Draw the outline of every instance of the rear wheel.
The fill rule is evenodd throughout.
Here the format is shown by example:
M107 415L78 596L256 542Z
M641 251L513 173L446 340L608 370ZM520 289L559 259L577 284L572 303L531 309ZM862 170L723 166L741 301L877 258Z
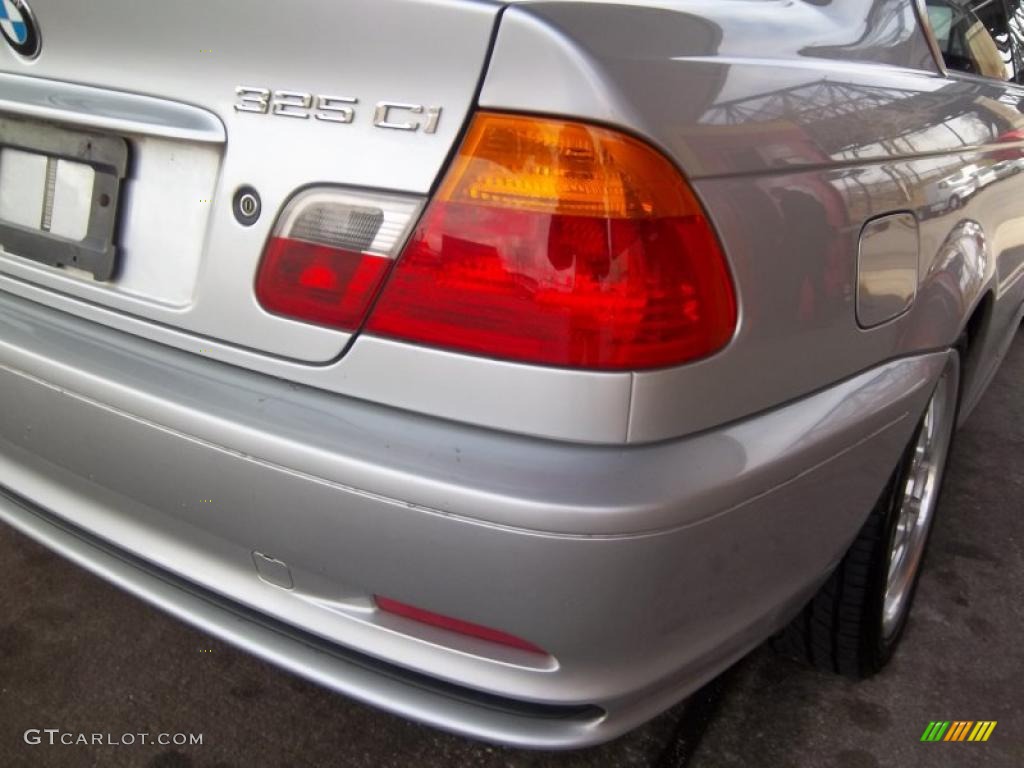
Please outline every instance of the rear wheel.
M774 641L777 650L806 660L820 668L856 677L867 677L881 669L889 659L902 634L912 602L947 463L957 413L960 383L960 355L954 350L940 378L912 440L895 469L881 497L846 555L816 596Z

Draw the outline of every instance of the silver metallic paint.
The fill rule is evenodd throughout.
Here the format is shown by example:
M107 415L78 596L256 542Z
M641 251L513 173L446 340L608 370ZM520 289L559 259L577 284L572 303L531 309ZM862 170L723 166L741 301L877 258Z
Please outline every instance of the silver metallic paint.
M917 221L913 214L904 212L888 214L871 220L863 227L858 245L856 313L859 325L863 328L870 328L892 320L910 308L915 297L919 281L918 270L920 247Z
M45 54L28 64L0 45L0 71L27 77L89 82L92 96L76 110L67 102L59 118L70 126L95 122L91 106L117 103L127 110L137 103L140 120L148 124L155 117L151 99L175 103L180 114L191 106L216 118L230 137L209 203L194 202L210 214L196 290L186 307L162 303L65 285L61 291L149 322L135 327L150 338L167 337L162 328L174 328L188 334L188 348L207 347L214 356L220 347L204 343L209 339L264 353L260 356L230 356L274 369L274 356L320 365L339 357L350 335L264 313L252 294L255 271L277 211L298 189L318 182L424 195L432 188L470 110L480 80L499 6L467 0L352 0L327 6L320 0L293 0L285 13L275 0L247 0L243 14L235 3L92 0L88 3L35 0L33 8L47 39ZM349 126L327 121L283 120L237 112L233 109L241 73L247 83L276 87L297 87L314 94L352 94L361 100L356 109L364 114ZM380 130L372 125L373 104L382 99L443 106L444 114L433 133ZM235 191L246 184L259 190L265 213L254 226L243 228L234 219L231 202ZM445 29L444 47L424 29ZM176 236L173 220L160 229L166 239Z
M0 72L0 110L6 114L65 123L117 133L134 134L205 143L222 144L227 140L223 123L213 113L182 103L72 83Z
M908 441L954 342L977 310L975 346L965 374L964 419L990 379L1024 312L1024 174L997 175L997 162L1024 159L1019 85L942 75L910 1L846 0L823 5L779 0L709 0L517 3L504 12L478 101L486 108L574 116L631 130L661 148L690 177L724 244L742 303L735 340L718 355L681 368L638 374L596 374L504 363L359 336L340 360L344 335L255 317L236 275L252 271L276 205L305 183L336 182L426 195L435 183L471 104L500 5L438 0L356 0L351 45L333 48L334 26L301 27L326 7L310 0L295 3L284 38L271 40L254 20L238 34L237 14L201 2L135 4L117 37L148 57L136 71L91 55L102 17L124 8L114 0L96 0L89 9L33 0L38 9L66 14L31 70L0 52L0 68L67 80L88 60L87 80L111 92L122 90L195 105L222 120L230 139L216 194L228 198L241 181L256 184L268 205L260 225L240 233L226 208L214 215L195 304L177 314L87 300L0 273L0 392L0 482L28 503L0 497L0 517L164 608L306 676L380 706L459 732L532 746L579 746L611 738L670 705L740 656L788 619L841 557ZM252 608L360 652L467 687L536 702L601 705L609 714L601 721L536 722L471 707L310 651L117 560L53 523L48 514ZM301 83L304 89L445 105L437 136L278 119L250 132L230 105L239 69L266 83ZM865 222L900 210L914 213L919 229L918 293L910 311L867 331L856 323L858 241ZM551 656L533 657L400 621L373 610L373 592L511 632L547 648ZM219 60L189 55L179 47L181 7L210 16L207 31ZM288 563L293 587L287 591L259 579L252 552ZM965 166L979 169L972 195L957 207L939 182ZM395 61L374 56L385 32L406 43ZM449 46L421 33L427 26L444 27ZM321 130L300 146L293 131ZM351 127L351 143L330 143Z
M987 291L1002 297L999 319L987 330L1003 345L1024 294L1020 269L1006 275L999 269L1024 243L1024 232L1015 229L1024 216L1012 203L1024 194L1024 175L996 180L956 210L945 210L936 183L953 169L973 162L983 169L1006 157L1024 158L1024 143L1000 140L1000 134L1022 127L1022 86L967 77L941 78L910 3L861 0L817 6L768 0L702 1L633 5L575 2L529 2L505 12L480 100L488 108L578 115L631 128L666 151L690 178L719 231L740 293L741 324L731 344L716 356L679 368L634 374L628 441L647 442L699 431L795 398L889 358L952 344ZM913 211L921 223L921 284L914 308L900 319L865 332L856 322L858 233L870 218L901 210ZM985 250L983 261L940 257L938 248L963 220L976 221L984 232L1002 231L997 251ZM875 37L849 19L886 20L892 35ZM967 402L979 396L978 380L968 380ZM545 89L529 87L546 71Z
M628 413L631 373L594 375L576 371L544 368L448 353L428 348L406 346L364 335L345 359L367 359L366 365L344 367L338 362L323 366L310 366L279 358L268 359L250 350L188 334L171 327L151 325L141 319L42 288L34 283L0 274L0 290L80 318L206 358L248 369L256 369L278 378L355 398L417 412L429 408L454 421L465 422L467 412L490 428L582 443L624 443Z
M347 336L247 309L223 292L238 291L232 259L206 260L197 302L214 290L205 312L196 306L163 315L160 326L90 307L81 308L64 296L43 296L31 285L16 285L14 291L147 337L260 371L396 407L511 431L582 442L649 442L694 432L806 394L887 357L946 344L959 333L920 309L865 339L848 311L826 311L836 301L850 308L856 285L856 244L848 232L894 207L914 210L921 218L937 205L926 190L955 163L988 162L1008 152L1022 153L1021 144L995 143L994 125L1020 116L1004 102L1021 88L984 81L941 79L907 3L863 2L815 8L766 0L732 0L651 6L541 2L520 4L505 13L480 100L487 107L563 113L624 125L662 146L694 180L726 244L742 299L767 277L777 289L766 299L786 304L766 307L744 299L738 336L723 353L694 365L632 376L627 415L569 396L538 396L570 379L602 393L621 390L623 374L590 374L508 364L417 348L388 346L386 364L421 367L429 359L430 376L418 387L395 387L389 369L381 367L380 341L358 337L345 358L330 363ZM842 225L804 244L829 254L829 286L811 288L815 317L796 317L803 263L783 260L789 234L798 226L772 203L749 199L754 189L770 194L788 189L830 196ZM482 394L474 382L500 372L508 369L523 383L513 409L499 407L512 399L502 393ZM857 118L862 104L818 129L819 112L839 108L853 94L871 99L873 119ZM922 232L923 261L959 219L950 215L936 217ZM232 235L235 254L259 252L271 215L257 226ZM243 331L252 344L224 344L213 338L219 325L254 311ZM783 141L788 153L783 164L763 126L786 121L803 139ZM742 371L762 358L775 361L766 388L750 392ZM879 40L848 21L859 13L863 19L888 19L896 33ZM994 279L989 265L985 284L956 299L961 324ZM651 41L640 58L619 56L637 36ZM895 136L927 138L928 146L911 155ZM1006 195L1019 194L1021 176L1010 176L994 184ZM121 303L118 309L159 319L137 301ZM771 51L754 48L756 37L774 29ZM752 153L747 137L760 130L764 151ZM956 276L929 273L928 281L953 286ZM824 345L826 354L807 358L802 344ZM1011 303L1024 286L1002 280ZM661 84L657 91L640 84L640 73ZM278 354L272 358L244 348L253 344ZM871 201L864 202L863 179L870 178ZM295 364L295 357L322 362L316 366ZM820 26L824 14L831 26L823 39ZM795 324L804 341L787 337ZM917 329L936 328L923 339ZM992 331L1005 336L1006 324Z
M0 313L0 387L9 406L0 412L0 477L23 499L182 578L351 649L475 689L533 702L599 705L610 713L592 739L576 731L563 745L610 738L684 694L778 627L840 556L910 435L947 356L942 352L890 363L797 404L690 439L627 449L572 446L463 427L345 400L160 347L7 297ZM551 652L548 660L401 621L372 610L371 594L380 594L521 635ZM260 580L251 560L254 549L288 564L295 587L284 590ZM545 734L521 726L503 739L541 745ZM453 706L416 716L452 728ZM416 698L398 694L387 706L406 713ZM485 736L476 718L464 718L455 727ZM0 515L26 529L32 526L7 505ZM146 592L144 575L121 576ZM380 703L350 682L344 690ZM313 676L338 686L329 669Z
M438 694L421 685L410 685L391 672L376 673L371 667L309 643L308 638L277 631L259 618L242 616L237 609L229 609L198 596L187 584L142 569L115 553L97 547L73 530L55 524L32 509L0 493L0 519L71 561L175 617L289 671L344 694L395 713L453 731L464 732L469 725L477 737L536 748L565 748L599 742L607 738L599 720L589 720L518 717ZM657 713L663 702L648 699L645 708L629 713L637 724Z

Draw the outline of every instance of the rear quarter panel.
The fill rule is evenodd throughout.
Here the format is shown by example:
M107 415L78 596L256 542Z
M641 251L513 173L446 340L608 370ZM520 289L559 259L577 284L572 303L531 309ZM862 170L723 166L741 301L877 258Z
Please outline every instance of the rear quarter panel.
M1024 158L1024 145L1010 134L1023 126L1024 87L990 80L941 76L911 2L904 0L852 0L824 5L763 0L690 0L671 3L530 2L506 10L481 96L482 107L572 115L627 128L661 147L685 172L707 208L729 257L741 305L741 322L732 343L719 354L692 365L634 375L628 438L636 443L664 439L724 423L820 389L888 359L946 347L954 343L983 299L989 309L978 360L968 367L968 405L974 402L992 371L1024 299L1024 173L985 177L972 196L953 207L940 181L969 163L985 169L1003 160ZM864 224L880 214L913 211L920 226L919 291L910 311L874 329L861 329L856 318L858 244Z

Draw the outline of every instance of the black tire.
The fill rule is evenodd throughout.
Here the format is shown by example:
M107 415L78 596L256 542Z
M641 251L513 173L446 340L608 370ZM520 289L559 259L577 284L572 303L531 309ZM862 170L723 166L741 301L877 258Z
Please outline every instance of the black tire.
M903 633L920 573L920 566L913 574L909 593L901 612L887 634L883 628L883 608L899 513L918 441L924 422L923 417L879 499L845 556L819 591L786 628L773 639L773 645L779 653L808 662L820 669L859 679L871 676L881 670L890 659ZM955 366L951 431L957 418L960 389L960 353L950 363ZM949 454L951 434L939 470L936 497L937 504ZM924 548L934 520L932 512L925 535Z

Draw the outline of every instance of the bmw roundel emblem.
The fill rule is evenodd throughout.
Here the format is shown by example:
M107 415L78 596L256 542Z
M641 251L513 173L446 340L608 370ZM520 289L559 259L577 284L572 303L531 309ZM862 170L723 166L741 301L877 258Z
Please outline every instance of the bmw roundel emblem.
M35 58L39 54L41 47L41 39L36 21L26 1L22 0L0 0L0 31L7 42L17 53L26 58Z

